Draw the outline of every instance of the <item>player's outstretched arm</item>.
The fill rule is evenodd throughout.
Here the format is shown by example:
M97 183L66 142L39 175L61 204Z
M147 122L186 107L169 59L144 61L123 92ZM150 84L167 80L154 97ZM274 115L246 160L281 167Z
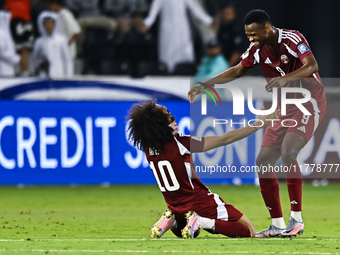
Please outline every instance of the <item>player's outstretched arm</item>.
M237 65L232 67L212 78L204 82L204 84L209 84L207 85L213 86L216 84L221 84L229 82L238 78L244 75L248 72L249 68L244 67L241 62ZM188 93L188 98L191 104L192 103L194 102L195 95L196 96L203 92L200 88L204 88L204 85L200 84L191 88L189 92Z
M203 151L207 151L211 149L229 144L242 139L252 134L258 130L263 128L271 124L273 119L278 119L280 112L281 111L277 110L275 112L269 115L265 115L256 117L260 119L254 123L250 126L249 126L228 132L220 136L217 136L205 137L205 143L203 149ZM264 110L264 106L262 109Z

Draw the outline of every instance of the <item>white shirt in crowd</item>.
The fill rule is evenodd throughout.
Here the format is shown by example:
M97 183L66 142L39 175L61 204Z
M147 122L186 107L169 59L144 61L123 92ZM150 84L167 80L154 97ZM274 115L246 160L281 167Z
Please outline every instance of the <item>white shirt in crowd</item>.
M15 74L15 66L19 63L20 59L20 56L16 53L15 49L15 45L10 31L10 24L11 14L10 12L1 10L0 13L0 76L3 77L13 77Z
M194 62L195 58L189 19L187 14L187 10L191 11L192 14L205 25L209 25L213 22L213 18L209 16L195 0L153 0L148 17L144 20L144 24L148 27L151 27L160 13L159 42L159 60L166 63L170 72L174 70L175 65L181 62Z
M64 8L60 10L59 15L60 27L59 25L60 31L60 33L66 37L68 41L71 39L74 34L79 34L81 30L79 24L71 12L67 9ZM74 42L70 45L69 45L73 60L76 56L77 51L76 46L76 42Z
M44 11L39 15L38 20L38 26L41 37L38 38L35 43L32 55L32 60L35 69L39 67L41 63L47 61L49 64L48 74L44 70L40 70L39 75L41 77L59 77L72 75L74 72L73 61L70 50L68 46L67 40L64 36L59 33L59 17L57 13L49 11ZM47 18L53 19L55 22L55 27L53 31L52 35L48 36L42 22Z

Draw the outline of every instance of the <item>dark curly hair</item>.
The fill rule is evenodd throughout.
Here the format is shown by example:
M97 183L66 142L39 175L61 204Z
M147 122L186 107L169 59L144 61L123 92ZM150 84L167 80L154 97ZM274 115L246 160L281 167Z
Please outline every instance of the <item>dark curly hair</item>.
M144 151L149 148L156 152L162 152L165 144L173 140L173 129L169 125L174 121L174 117L168 112L164 114L164 109L156 104L156 101L149 100L143 103L135 104L131 107L126 118L127 121L130 121L128 125L128 140L133 142L133 145L139 149Z

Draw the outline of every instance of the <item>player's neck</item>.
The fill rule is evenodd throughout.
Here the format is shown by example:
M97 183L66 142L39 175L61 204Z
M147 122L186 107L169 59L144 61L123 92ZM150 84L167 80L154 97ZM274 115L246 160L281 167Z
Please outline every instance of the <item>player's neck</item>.
M271 50L275 50L278 44L279 30L277 29L278 28L272 27L271 31L268 33L270 33L269 35L267 44Z

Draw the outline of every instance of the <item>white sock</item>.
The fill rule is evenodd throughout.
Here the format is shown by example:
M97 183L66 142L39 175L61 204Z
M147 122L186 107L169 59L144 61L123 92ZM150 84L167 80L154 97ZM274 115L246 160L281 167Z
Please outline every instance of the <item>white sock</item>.
M211 219L199 216L199 224L200 228L207 229L209 229L214 230L215 228L215 220L213 219Z
M272 218L272 225L273 225L278 228L282 229L286 228L286 223L285 225L284 218L282 217L278 218Z
M302 222L301 211L297 212L298 211L291 211L291 217L300 222Z

